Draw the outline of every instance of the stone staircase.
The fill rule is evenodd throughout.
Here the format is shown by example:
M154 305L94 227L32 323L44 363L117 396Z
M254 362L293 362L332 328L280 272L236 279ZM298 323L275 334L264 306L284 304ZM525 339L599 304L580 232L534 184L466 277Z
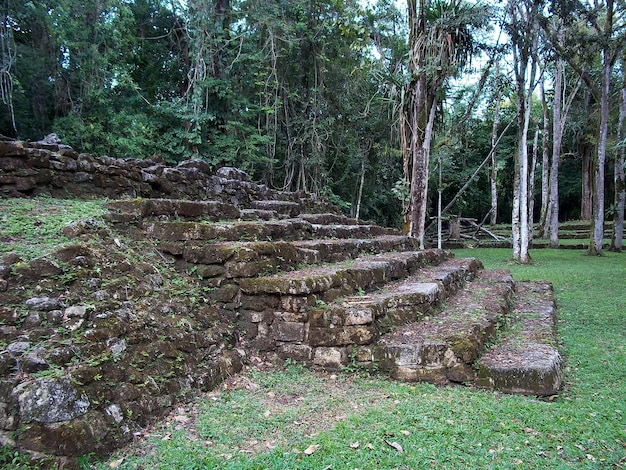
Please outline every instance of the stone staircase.
M256 200L237 206L221 201L142 199L110 201L108 221L135 237L153 239L162 253L184 270L201 277L207 295L224 316L238 325L240 346L320 367L339 368L350 365L384 371L396 380L427 381L439 384L461 383L513 393L548 395L558 392L562 379L562 363L556 347L554 295L549 284L515 283L508 271L487 271L476 258L455 259L450 251L418 250L415 241L394 230L347 218L325 204L318 204L302 195L288 199Z

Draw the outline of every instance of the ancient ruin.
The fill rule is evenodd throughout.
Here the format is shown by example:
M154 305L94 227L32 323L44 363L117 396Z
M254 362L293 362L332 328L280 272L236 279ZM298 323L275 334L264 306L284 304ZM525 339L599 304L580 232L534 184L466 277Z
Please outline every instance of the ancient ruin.
M0 264L0 442L41 458L51 456L69 464L85 453L105 454L131 440L134 433L166 412L178 401L192 398L198 390L210 390L226 376L237 373L252 351L317 367L338 369L351 364L398 380L467 385L513 393L545 396L556 393L562 382L562 363L555 340L556 308L550 283L515 282L507 271L486 271L478 259L456 259L451 252L433 249L417 250L416 241L395 230L344 217L335 207L306 193L283 193L252 182L244 172L231 168L211 169L203 161L188 161L172 167L158 161L116 160L82 154L57 143L0 142L0 191L4 197L48 196L109 199L105 220L77 221L63 230L71 242L47 257L26 261L9 253Z

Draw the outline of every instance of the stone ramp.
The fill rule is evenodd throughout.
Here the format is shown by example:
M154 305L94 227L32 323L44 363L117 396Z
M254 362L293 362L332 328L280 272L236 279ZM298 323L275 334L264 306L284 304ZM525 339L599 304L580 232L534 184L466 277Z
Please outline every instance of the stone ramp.
M439 384L472 382L475 377L473 363L481 354L486 343L494 339L508 309L508 305L513 293L513 281L508 271L481 271L476 278L450 299L439 313L425 318L421 321L407 325L382 338L379 343L382 369L388 372L392 378L405 381L427 381Z
M478 360L478 372L477 385L484 388L495 389L510 393L544 396L556 394L561 386L563 361L557 349L556 332L556 309L552 287L549 283L525 283L517 283L517 290L514 307L509 317L510 327L497 344Z

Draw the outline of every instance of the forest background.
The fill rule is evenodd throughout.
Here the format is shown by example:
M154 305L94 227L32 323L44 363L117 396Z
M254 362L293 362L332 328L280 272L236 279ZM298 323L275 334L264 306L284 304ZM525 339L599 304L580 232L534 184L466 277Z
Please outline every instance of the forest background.
M216 166L237 166L249 172L254 179L283 190L304 190L327 197L349 215L396 227L407 221L415 178L408 142L420 131L430 131L425 172L427 224L437 213L438 195L449 213L494 222L515 222L521 211L558 245L558 230L550 220L586 219L595 227L609 217L623 220L624 120L626 113L626 77L624 71L624 1L530 0L515 1L409 0L407 9L390 0L379 0L366 5L356 0L0 0L0 135L36 141L52 131L79 151L121 158L159 157L170 163L199 157ZM414 92L421 84L431 93L423 125L410 126ZM528 198L520 210L520 190ZM455 198L473 175L471 184Z

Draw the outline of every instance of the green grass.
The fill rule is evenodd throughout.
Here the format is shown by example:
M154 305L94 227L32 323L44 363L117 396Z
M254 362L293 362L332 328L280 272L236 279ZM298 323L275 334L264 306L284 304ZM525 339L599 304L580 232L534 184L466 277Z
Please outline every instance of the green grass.
M60 231L70 223L88 219L99 220L101 216L106 210L102 200L85 201L81 200L67 200L40 197L31 199L0 199L0 256L8 252L14 252L26 260L46 255L63 244L69 241Z
M559 396L548 399L506 395L460 387L437 388L427 384L404 384L377 377L359 375L316 373L293 364L282 370L252 369L190 405L179 409L163 423L147 431L144 438L95 468L222 469L408 469L431 468L615 469L626 468L626 298L623 287L626 276L626 255L609 253L602 257L587 257L573 250L533 250L534 264L526 266L509 264L510 250L478 249L458 251L457 256L474 256L482 260L487 268L510 269L516 279L553 280L559 309L560 348L566 359L565 385ZM309 456L303 452L311 445L320 446Z

